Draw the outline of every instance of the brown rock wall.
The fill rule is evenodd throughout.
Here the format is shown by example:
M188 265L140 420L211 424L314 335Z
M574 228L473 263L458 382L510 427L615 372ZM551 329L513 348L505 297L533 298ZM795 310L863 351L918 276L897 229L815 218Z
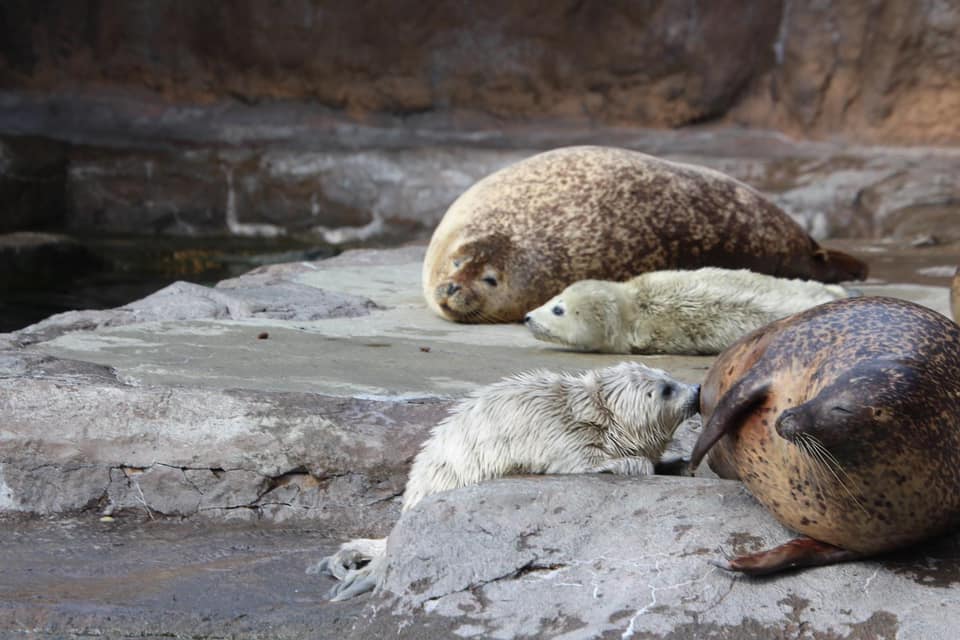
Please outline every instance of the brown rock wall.
M168 0L80 0L64 3L13 0L0 9L0 78L6 86L43 91L123 89L155 91L175 101L291 99L313 101L360 116L376 112L407 113L440 110L476 111L504 118L564 117L659 126L675 126L720 115L730 107L750 80L772 64L772 45L780 19L780 3L733 0L698 2L474 2L293 1L270 3L249 0L221 3Z
M876 142L944 144L960 143L960 4L935 0L863 0L856 2L835 2L816 0L810 2L786 1L780 35L774 45L777 62L757 79L748 96L733 110L732 119L748 125L778 128L799 135L837 135Z
M239 101L292 100L339 110L354 118L390 114L470 112L505 119L559 118L591 123L673 127L720 118L750 126L773 127L800 136L838 136L877 142L956 144L960 136L960 6L940 0L756 1L744 0L616 2L427 2L354 0L290 0L269 3L249 0L221 3L180 0L78 0L66 3L43 0L9 0L0 7L0 84L7 89L62 93L147 92L181 104Z

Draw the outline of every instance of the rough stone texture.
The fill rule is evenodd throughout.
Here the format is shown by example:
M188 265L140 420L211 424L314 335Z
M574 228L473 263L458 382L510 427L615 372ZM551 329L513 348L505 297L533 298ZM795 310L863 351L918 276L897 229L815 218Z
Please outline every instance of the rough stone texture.
M222 282L216 289L183 281L178 281L142 299L114 309L69 311L49 317L16 333L16 342L22 346L48 340L68 332L159 321L180 321L209 319L238 320L255 318L310 321L325 318L338 318L365 315L378 306L372 300L339 292L330 292L292 282L268 280L263 284L241 278Z
M185 234L190 235L221 233L251 236L269 236L314 233L333 243L343 243L377 237L424 235L451 202L480 177L527 154L456 148L448 149L372 150L336 152L248 149L244 150L128 151L73 149L67 182L71 209L68 224L73 229L102 229L117 232Z
M390 500L402 492L407 467L427 427L445 416L446 403L428 400L397 402L328 397L316 394L142 386L108 367L20 352L0 352L0 412L6 417L0 448L0 510L44 515L94 510L103 514L137 510L150 517L199 515L236 519L263 518L272 521L307 519L339 527L383 530L383 522L395 517L396 507Z
M838 3L821 0L802 2L784 0L779 35L773 43L776 61L754 84L729 120L780 129L800 135L833 133L853 138L902 143L956 144L960 136L960 129L954 116L960 109L960 5L939 0L904 2L897 0L866 0Z
M0 636L7 638L36 638L59 640L70 638L217 638L279 640L342 637L342 632L362 622L363 602L333 605L322 598L327 585L303 571L303 567L334 547L322 530L232 523L213 528L196 523L138 519L98 522L96 518L36 519L0 517Z
M960 619L960 539L953 535L891 556L764 579L737 578L707 563L721 553L742 553L784 542L792 537L735 481L654 477L638 481L611 477L557 477L502 480L429 497L401 518L388 541L388 564L383 592L371 602L368 637L396 629L400 638L418 638L431 629L444 628L461 637L508 638L516 637L725 638L951 638Z
M456 3L305 1L268 5L249 0L222 7L176 2L79 2L52 12L48 4L19 1L4 4L0 76L5 86L41 91L96 85L129 90L150 90L173 100L204 102L229 96L248 101L284 98L309 100L357 115L467 109L498 116L595 116L670 127L724 113L750 79L771 65L781 10L779 3L759 3L737 0L690 4L669 2L594 4L538 2L519 5L510 2Z
M470 112L500 118L563 118L581 122L670 127L724 117L750 125L771 126L802 134L833 134L896 143L957 143L960 129L954 116L960 108L960 7L941 1L860 0L845 3L729 0L710 2L579 3L535 2L435 3L302 0L277 4L247 0L222 6L168 1L80 1L64 6L30 0L4 2L0 18L0 82L17 91L95 93L122 97L147 92L181 104L206 104L224 99L250 103L279 100L321 105L360 120L382 113L405 114Z
M218 150L214 148L160 151L72 149L67 184L70 211L66 223L73 229L183 234L288 235L314 233L335 244L369 239L427 237L450 204L473 183L496 170L536 153L540 148L586 141L578 132L558 132L545 138L527 129L497 143L521 148L483 149L451 136L416 148L340 149L321 151L289 149ZM815 237L901 238L934 233L942 241L960 240L960 186L954 177L960 170L960 153L955 149L891 149L786 141L775 136L730 131L694 134L634 133L598 130L588 142L603 142L717 169L762 190ZM391 145L389 130L372 131L370 143ZM328 138L335 146L346 139L346 134ZM429 143L410 134L408 144Z
M783 540L788 534L736 484L707 479L628 479L581 477L512 479L431 498L405 516L391 539L387 594L338 605L322 602L330 580L299 573L348 537L387 535L396 520L408 466L419 444L458 396L518 370L599 368L623 358L545 348L518 325L473 326L447 323L426 310L418 284L423 246L391 250L350 251L330 260L267 266L209 289L180 283L135 305L150 312L137 317L130 309L105 310L84 325L69 313L0 340L0 632L56 638L82 635L284 637L417 637L542 635L729 638L804 637L953 637L958 555L954 538L894 558L853 564L754 583L728 577L705 563L719 546L738 552ZM876 278L859 286L863 293L904 296L946 313L955 248L864 244L844 248L870 259ZM711 358L653 356L636 358L689 382L701 382ZM322 301L349 298L365 316L316 317ZM675 463L688 453L697 425L687 423L669 457Z
M65 214L66 154L66 145L42 138L11 136L0 138L0 213L0 233L54 226L61 222Z

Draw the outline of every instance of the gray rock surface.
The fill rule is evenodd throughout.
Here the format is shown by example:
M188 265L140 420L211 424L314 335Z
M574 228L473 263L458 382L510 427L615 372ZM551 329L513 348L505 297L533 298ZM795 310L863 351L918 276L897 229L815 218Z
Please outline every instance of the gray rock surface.
M889 148L792 141L772 133L727 130L677 133L600 130L493 132L472 140L447 131L424 132L411 128L405 140L392 140L396 133L372 128L362 135L322 132L324 139L312 141L317 148L246 148L242 150L216 148L163 151L124 149L73 152L67 181L71 202L69 224L75 228L138 233L145 229L178 234L222 233L269 236L314 233L335 244L375 238L407 238L427 235L458 195L483 176L545 149L572 144L609 144L719 169L766 193L817 238L838 236L865 238L895 236L938 230L956 241L958 232L942 222L957 218L960 189L952 178L960 168L960 156L955 148ZM321 135L308 129L306 137Z
M960 537L949 537L891 556L763 579L736 577L707 563L721 553L743 553L778 544L792 538L736 481L656 477L639 480L597 476L585 477L555 476L503 480L429 497L401 518L389 539L385 587L371 605L370 637L394 629L404 638L420 638L432 628L445 627L458 637L499 638L534 637L591 638L953 638L960 616Z
M321 598L326 586L301 568L320 551L331 548L331 542L317 529L225 524L214 528L196 523L165 520L129 519L103 523L91 518L35 519L0 517L0 637L60 640L78 638L185 638L196 639L233 638L272 640L333 638L362 623L363 602L332 605Z
M543 150L573 144L613 145L720 169L767 194L816 237L899 238L935 233L944 241L956 241L958 216L960 153L956 147L889 147L795 140L775 132L726 127L657 131L633 127L569 125L538 121L496 123L470 129L435 114L354 121L339 114L272 102L250 105L223 103L199 109L139 97L120 102L85 96L6 95L0 92L0 130L39 134L74 144L60 161L59 189L66 199L62 223L71 229L99 233L229 234L244 236L318 235L336 244L376 239L392 241L425 238L458 194L489 173Z
M435 637L530 634L575 637L632 633L634 637L768 637L772 629L803 637L943 636L954 600L955 543L890 563L859 563L755 583L732 579L704 564L719 544L737 552L783 540L787 534L735 484L702 478L641 481L586 477L512 479L437 497L405 516L392 536L385 593L341 606L319 602L330 580L314 576L318 589L271 608L248 606L244 594L284 589L285 581L262 574L248 592L216 587L220 580L241 580L252 569L249 536L274 536L290 557L264 551L263 572L301 570L347 538L386 536L397 519L407 468L420 443L458 396L524 368L577 369L609 365L622 357L545 348L518 325L455 325L428 313L418 288L423 246L381 251L350 251L330 260L266 266L212 288L180 283L121 309L63 314L0 339L0 512L11 524L0 553L18 554L8 565L0 554L0 632L36 629L54 638L99 629L107 635L187 634L191 619L203 635L282 637ZM858 248L869 259L896 258L927 274L890 283L878 278L858 286L864 294L896 294L947 312L949 273L941 270L942 251L867 245ZM177 523L211 555L220 544L223 562L200 573L170 548L90 552L55 564L57 549L115 544L137 546L138 537ZM711 357L634 357L689 382L701 382ZM156 595L118 596L124 581L148 585ZM671 456L681 460L696 432L688 423ZM298 531L317 531L316 555L294 540ZM246 622L229 615L228 598L235 598ZM114 517L117 531L97 521L105 514ZM303 617L315 605L316 618Z

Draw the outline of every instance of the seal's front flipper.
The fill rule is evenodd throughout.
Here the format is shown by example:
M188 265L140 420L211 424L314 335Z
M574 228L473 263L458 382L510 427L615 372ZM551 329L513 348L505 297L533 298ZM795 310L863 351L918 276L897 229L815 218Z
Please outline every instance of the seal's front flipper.
M734 571L752 575L764 575L797 568L828 565L862 558L863 554L847 550L806 537L800 537L769 550L744 555L723 561L712 561L714 565L729 571Z
M691 474L697 468L709 449L727 433L738 428L747 414L765 401L770 389L770 383L759 384L746 378L741 380L727 391L721 399L698 438L691 455L689 467Z

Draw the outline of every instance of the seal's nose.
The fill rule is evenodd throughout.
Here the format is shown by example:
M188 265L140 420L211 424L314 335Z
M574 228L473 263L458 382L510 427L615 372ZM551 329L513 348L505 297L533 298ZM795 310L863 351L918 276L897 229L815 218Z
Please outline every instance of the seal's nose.
M447 288L446 292L448 296L453 295L461 289L460 285L454 283L450 283Z
M529 313L524 316L523 321L524 324L528 324L531 320L531 316Z

